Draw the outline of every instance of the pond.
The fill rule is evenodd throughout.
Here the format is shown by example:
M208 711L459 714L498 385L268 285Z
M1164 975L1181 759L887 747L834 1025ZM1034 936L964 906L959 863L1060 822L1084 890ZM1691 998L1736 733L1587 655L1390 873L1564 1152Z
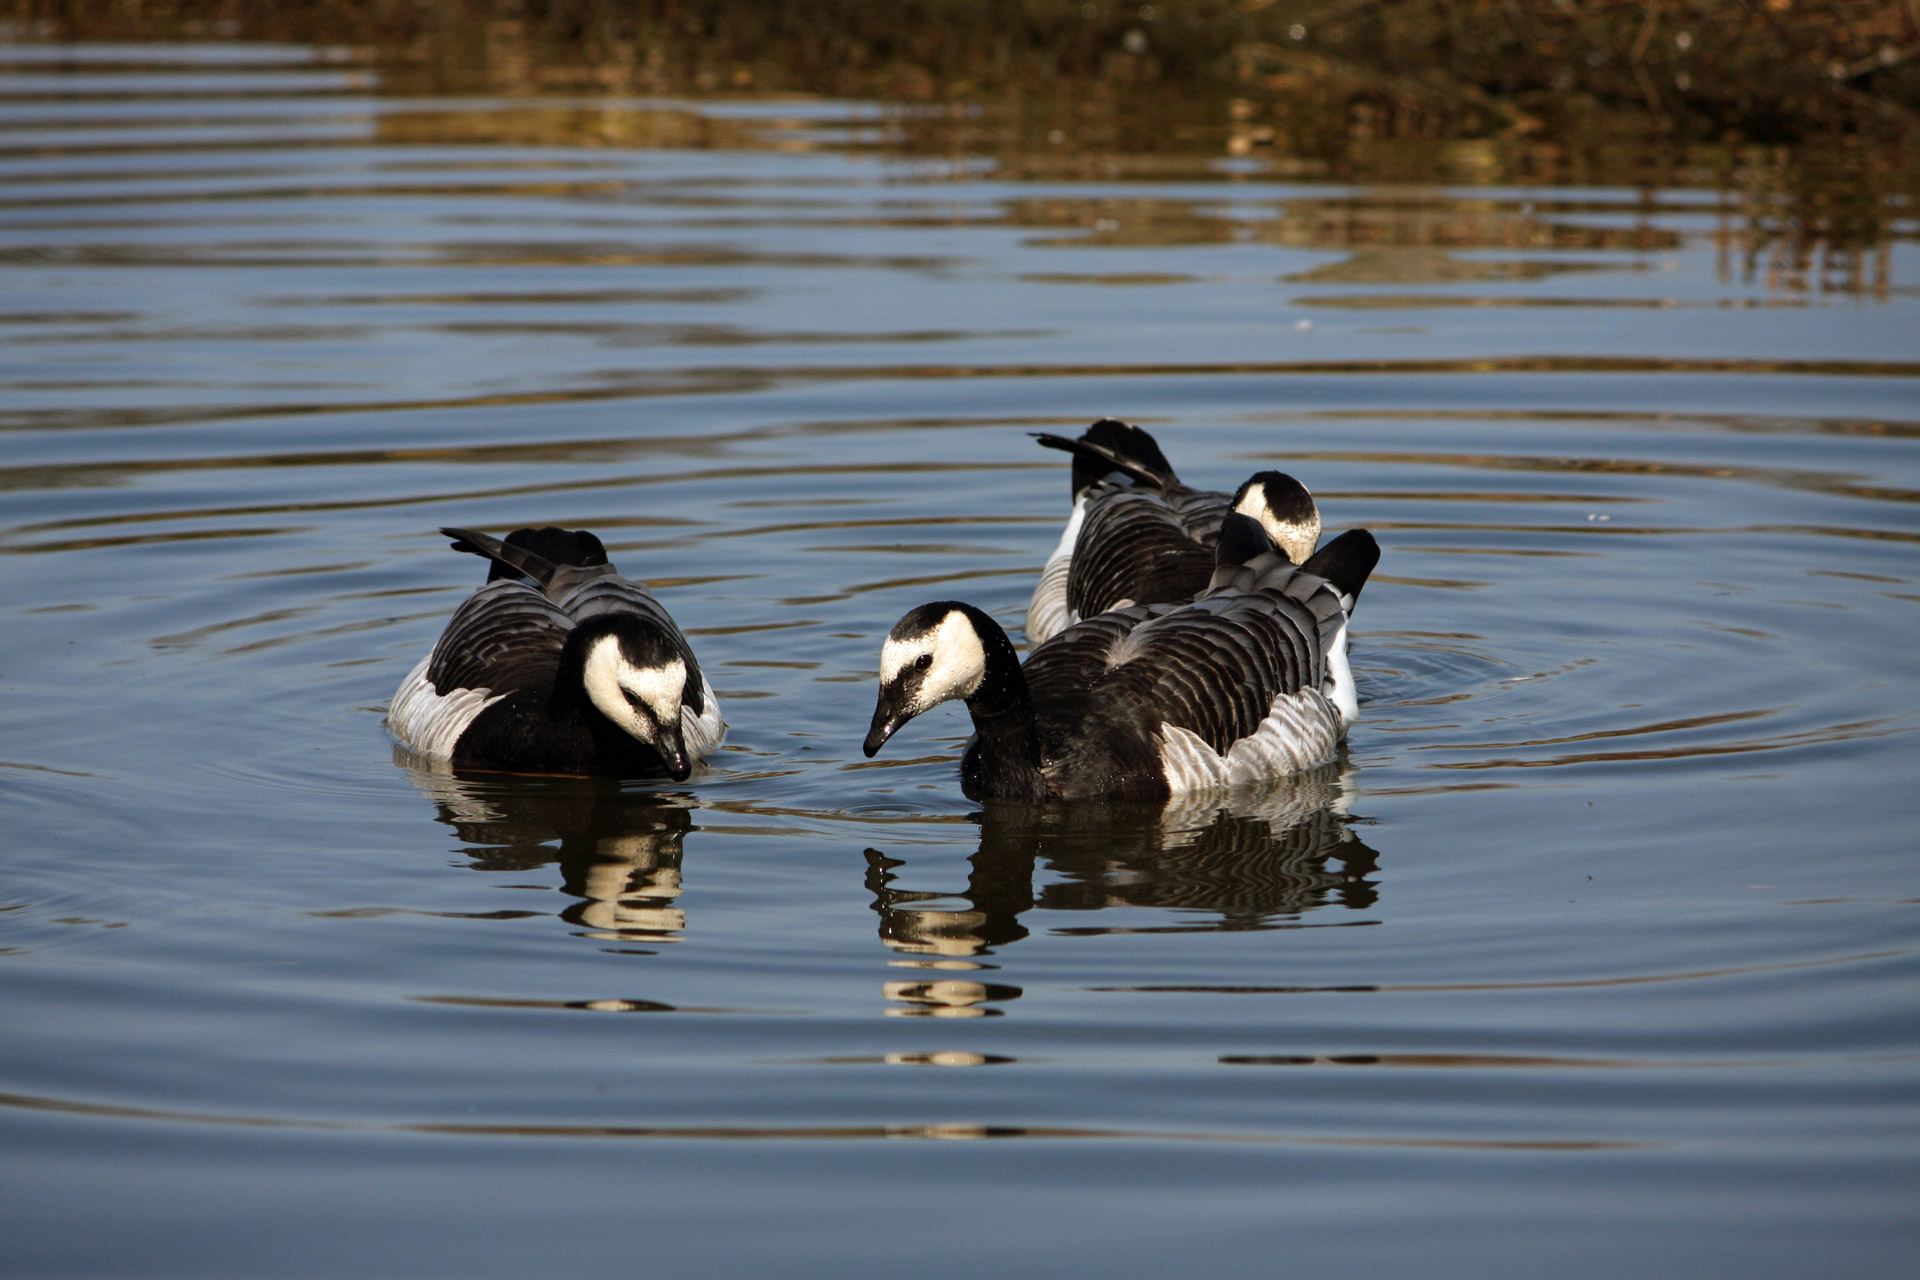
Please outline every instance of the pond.
M1914 790L1920 673L1920 217L1905 186L1873 195L1864 232L1836 234L1788 216L1827 197L1770 186L1763 156L1661 186L1312 182L1242 154L1031 161L901 142L921 126L873 102L398 97L364 64L299 46L9 48L0 64L0 725L1 1260L13 1275L534 1275L612 1264L650 1274L1142 1275L1280 1266L1349 1275L1897 1274L1920 1247L1920 894ZM966 713L944 706L863 759L881 638L903 611L932 599L972 600L1014 632L1068 510L1068 466L1029 433L1074 434L1103 414L1147 426L1189 483L1223 490L1268 467L1305 481L1331 530L1371 528L1384 553L1354 622L1362 716L1337 764L1258 798L1026 811L969 802L956 781ZM448 773L399 750L383 724L387 698L484 574L436 529L591 528L684 625L725 707L728 742L687 784Z

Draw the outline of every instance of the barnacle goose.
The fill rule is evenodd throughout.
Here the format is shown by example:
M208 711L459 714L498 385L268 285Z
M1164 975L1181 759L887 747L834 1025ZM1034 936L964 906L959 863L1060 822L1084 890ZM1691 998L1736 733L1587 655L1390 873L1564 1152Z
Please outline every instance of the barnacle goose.
M488 582L458 608L432 652L403 680L390 705L388 725L412 750L462 767L521 772L688 778L696 761L719 745L726 731L716 699L682 633L644 585L623 578L611 567L599 538L588 532L546 528L516 530L504 542L478 532L442 528L454 547L492 561Z
M1230 512L1224 519L1211 582L1191 603L1130 606L1078 622L1032 652L1022 667L1004 630L980 609L960 602L937 602L912 610L893 628L882 649L879 697L863 750L870 758L907 721L947 699L965 699L976 730L960 764L963 792L976 799L1024 800L1103 798L1152 800L1292 773L1329 761L1359 710L1347 653L1347 622L1356 598L1379 559L1379 546L1366 530L1349 531L1296 567L1251 517Z
M1312 496L1296 479L1276 471L1259 472L1232 494L1192 489L1180 482L1150 433L1115 419L1101 419L1076 439L1036 432L1041 445L1073 453L1071 514L1059 543L1047 561L1031 599L1025 629L1029 644L1040 644L1077 620L1129 604L1185 603L1207 587L1214 568L1213 550L1223 517L1231 510L1257 519L1290 560L1298 564L1312 554L1320 532L1320 517Z

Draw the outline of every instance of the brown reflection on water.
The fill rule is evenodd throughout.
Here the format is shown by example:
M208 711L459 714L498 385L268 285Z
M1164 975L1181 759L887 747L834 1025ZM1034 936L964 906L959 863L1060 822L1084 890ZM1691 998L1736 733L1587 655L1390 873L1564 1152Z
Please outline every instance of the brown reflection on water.
M380 144L404 146L484 145L530 147L681 149L761 149L767 145L769 127L766 123L717 117L684 105L640 107L629 103L585 101L553 104L505 103L476 104L462 109L408 109L381 113L374 136Z
M1806 306L1805 300L1776 298L1761 299L1729 298L1685 300L1662 297L1634 298L1411 294L1395 295L1374 293L1361 295L1334 295L1292 298L1291 305L1361 311L1512 307L1554 309L1575 308L1740 310ZM1522 265L1518 264L1475 264L1491 266Z
M1149 20L1112 6L1028 5L942 8L943 36L903 37L892 22L855 5L793 13L758 0L719 0L698 20L614 7L585 22L480 2L409 9L409 19L351 0L233 5L97 6L46 0L15 35L70 40L293 39L323 44L305 54L214 65L160 44L106 58L31 58L16 99L53 96L128 102L126 124L149 107L261 94L318 112L350 96L379 97L365 122L375 143L399 147L857 151L918 164L926 180L988 174L1007 181L1184 180L1217 184L1300 179L1427 189L1394 207L1374 193L1334 200L1285 200L1282 217L1238 221L1199 214L1181 199L1021 201L1006 213L1012 224L1089 231L1088 244L1171 245L1245 240L1350 251L1353 260L1297 279L1400 283L1494 278L1525 263L1459 263L1458 249L1659 251L1678 243L1677 214L1707 222L1722 277L1786 295L1892 296L1892 245L1920 237L1911 208L1920 187L1910 37L1920 36L1911 13L1869 25L1800 5L1770 13L1766 30L1805 29L1757 58L1753 40L1699 43L1673 72L1696 86L1664 98L1617 76L1627 54L1600 36L1583 62L1552 55L1554 92L1518 101L1451 81L1437 64L1414 75L1308 50L1354 6L1167 6ZM591 194L628 186L570 172L539 191ZM1629 100L1592 100L1563 90L1562 76L1596 77ZM1398 48L1393 57L1459 58L1469 36L1455 30L1434 49ZM1554 0L1522 0L1534 24L1565 25L1574 10ZM1840 56L1846 71L1837 81L1806 50L1876 40ZM1633 189L1638 199L1592 204L1550 188ZM1448 6L1449 22L1504 24L1494 9ZM1821 91L1782 99L1778 75L1815 77ZM1438 195L1440 188L1507 188L1492 199ZM1712 201L1674 202L1674 190L1713 191ZM1530 36L1512 55L1549 57ZM1004 19L1019 29L981 42ZM1703 68L1725 62L1709 91ZM1761 100L1776 119L1749 118Z
M1347 252L1344 260L1285 276L1289 283L1420 284L1529 279L1602 269L1602 264L1566 258L1461 259L1458 252L1504 250L1516 253L1650 253L1676 250L1684 243L1680 231L1656 224L1645 209L1626 226L1574 221L1537 212L1531 202L1453 197L1432 193L1399 196L1370 192L1364 195L1262 200L1260 217L1228 217L1216 206L1194 200L1054 196L1014 201L1005 206L1004 220L1011 225L1073 233L1035 238L1034 245L1055 248L1160 247L1232 243ZM1633 212L1632 206L1596 203L1591 213Z

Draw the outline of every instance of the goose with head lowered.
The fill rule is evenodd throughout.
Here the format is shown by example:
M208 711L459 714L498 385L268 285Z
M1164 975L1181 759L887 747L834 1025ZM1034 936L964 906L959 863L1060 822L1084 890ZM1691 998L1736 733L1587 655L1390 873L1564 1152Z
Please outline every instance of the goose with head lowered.
M1357 597L1379 559L1379 546L1365 529L1346 532L1297 567L1252 518L1230 512L1223 520L1211 582L1197 598L1184 604L1135 605L1077 622L1034 650L1022 666L1005 631L984 612L966 603L941 601L912 610L893 628L882 649L878 702L863 749L869 758L906 722L948 699L964 699L976 730L961 763L962 790L972 799L1029 801L1100 798L1154 800L1294 773L1327 762L1359 713L1347 652L1347 623Z
M462 767L500 771L687 779L696 761L718 746L726 732L716 698L683 634L644 585L619 576L593 533L548 527L515 530L504 540L458 528L441 529L455 549L486 557L492 566L487 583L459 607L432 651L403 681L390 704L388 727L410 749Z
M1072 453L1072 510L1059 544L1046 562L1030 603L1025 629L1029 644L1040 644L1075 621L1130 604L1185 603L1207 588L1215 565L1214 549L1224 516L1231 511L1255 518L1290 561L1301 563L1312 554L1320 533L1320 516L1311 494L1295 478L1274 470L1257 473L1232 493L1191 489L1180 481L1152 436L1143 429L1114 419L1101 419L1076 439L1036 432L1041 445Z

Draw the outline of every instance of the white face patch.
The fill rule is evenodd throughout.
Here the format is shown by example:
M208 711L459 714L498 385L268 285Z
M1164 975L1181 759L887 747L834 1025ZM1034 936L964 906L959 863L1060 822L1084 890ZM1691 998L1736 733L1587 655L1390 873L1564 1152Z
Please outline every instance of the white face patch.
M641 700L661 723L674 724L678 721L684 696L687 674L684 663L676 659L660 667L644 668L629 666L622 672L620 682L627 692Z
M1234 509L1238 513L1256 519L1293 564L1300 564L1313 554L1321 527L1317 517L1307 522L1284 521L1270 508L1263 484L1250 485Z
M889 686L924 655L932 656L909 710L915 716L948 699L969 697L978 690L985 674L986 660L981 640L967 616L957 610L949 612L936 628L914 639L888 639L882 647L880 681L883 687Z
M687 676L685 665L678 658L658 667L640 668L627 660L616 636L604 636L594 642L584 663L583 680L589 698L605 716L638 740L650 744L656 742L655 722L678 725ZM653 713L653 721L634 709L627 694L632 693Z

